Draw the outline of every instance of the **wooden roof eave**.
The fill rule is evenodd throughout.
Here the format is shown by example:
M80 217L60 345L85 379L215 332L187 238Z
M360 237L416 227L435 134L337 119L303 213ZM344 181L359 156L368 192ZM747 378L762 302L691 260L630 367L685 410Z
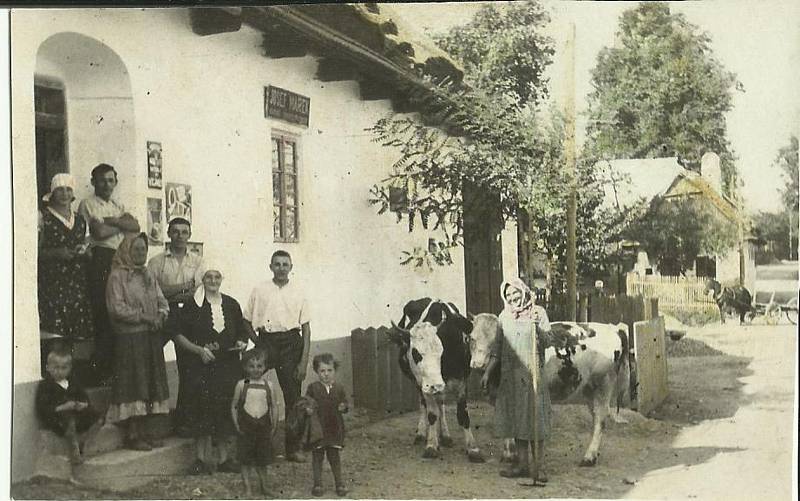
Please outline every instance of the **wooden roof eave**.
M338 56L351 62L365 72L389 84L404 85L413 90L430 94L431 86L421 78L411 73L410 69L404 68L380 54L336 32L317 20L287 5L245 8L245 13L253 13L245 17L245 21L260 29L263 20L276 19L310 40L314 44L329 50Z

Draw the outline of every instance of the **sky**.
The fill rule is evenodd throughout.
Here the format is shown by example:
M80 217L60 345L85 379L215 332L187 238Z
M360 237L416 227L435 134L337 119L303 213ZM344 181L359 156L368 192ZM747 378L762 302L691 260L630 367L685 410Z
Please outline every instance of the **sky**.
M734 109L727 115L728 137L738 158L737 167L741 174L746 207L751 211L775 211L781 209L779 191L785 184L781 169L773 164L779 148L788 144L790 135L798 135L800 119L800 94L797 90L800 77L800 2L795 0L706 0L691 2L670 2L671 11L684 14L688 20L710 35L715 55L727 69L737 74L746 92L734 92ZM552 16L547 32L555 39L556 53L549 74L553 98L558 103L563 103L567 96L564 83L567 69L564 47L570 23L574 23L576 34L575 81L575 100L577 112L576 137L580 144L586 122L580 118L587 105L586 97L591 90L590 72L602 47L612 45L621 12L636 6L638 2L600 2L542 1ZM468 22L480 7L482 3L442 3L396 4L391 7L405 19L426 31L439 34L453 26Z

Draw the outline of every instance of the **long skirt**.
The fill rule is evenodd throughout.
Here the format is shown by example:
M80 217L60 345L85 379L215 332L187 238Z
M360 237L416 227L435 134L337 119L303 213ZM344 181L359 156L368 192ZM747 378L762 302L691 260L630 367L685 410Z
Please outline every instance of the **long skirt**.
M123 421L136 416L145 416L151 414L167 414L169 410L168 400L169 394L161 335L155 332L138 332L117 335L115 341L115 359L112 398L112 402L107 414L107 420L111 422Z

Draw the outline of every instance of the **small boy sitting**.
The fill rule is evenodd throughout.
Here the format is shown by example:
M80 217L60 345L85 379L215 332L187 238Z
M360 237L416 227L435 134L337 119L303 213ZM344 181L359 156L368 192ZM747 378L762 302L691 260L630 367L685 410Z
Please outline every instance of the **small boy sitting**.
M72 369L72 355L67 347L57 346L47 354L46 377L38 384L36 396L36 411L43 428L52 431L58 435L68 439L70 447L70 459L73 464L80 464L83 460L81 454L81 442L85 442L91 433L82 433L91 430L96 432L102 424L97 413L89 405L89 400L85 391L70 376ZM79 434L83 434L82 438L79 442Z

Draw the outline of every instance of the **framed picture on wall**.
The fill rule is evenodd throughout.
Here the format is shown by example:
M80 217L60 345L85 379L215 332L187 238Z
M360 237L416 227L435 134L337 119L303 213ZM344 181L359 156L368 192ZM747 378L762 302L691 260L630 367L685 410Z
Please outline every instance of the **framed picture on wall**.
M166 183L165 195L166 201L166 209L167 223L176 217L181 217L186 219L191 222L192 220L192 205L191 186L186 184L174 183Z
M158 198L147 197L147 231L148 239L151 244L159 244L164 242L163 231L164 226L163 219L163 200Z
M163 186L162 182L163 176L162 167L163 169L162 158L162 148L161 143L157 142L147 141L148 180L148 187L150 188L161 189Z

